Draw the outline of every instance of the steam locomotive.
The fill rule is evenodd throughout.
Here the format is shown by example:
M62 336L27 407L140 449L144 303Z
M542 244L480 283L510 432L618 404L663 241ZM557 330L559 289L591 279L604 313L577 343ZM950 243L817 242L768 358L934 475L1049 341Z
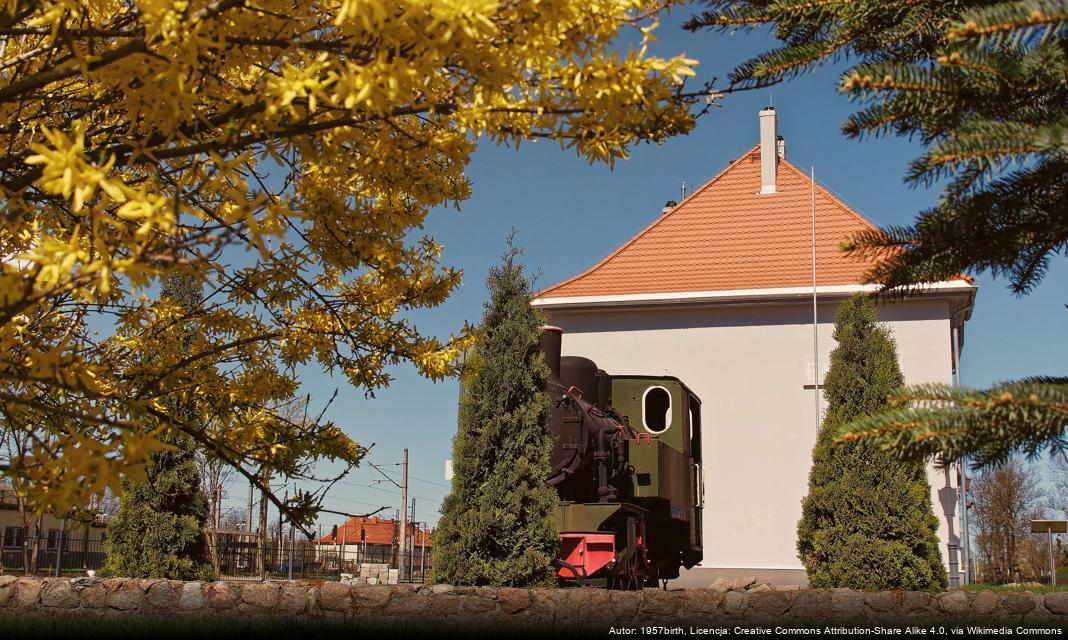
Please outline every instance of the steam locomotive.
M636 589L678 577L680 567L690 568L702 559L701 401L682 381L671 376L609 375L588 358L561 355L562 329L546 325L541 331L541 347L551 373L548 385L551 403L550 430L553 442L549 483L556 487L560 500L556 515L561 544L556 573L562 585L602 586L619 589Z

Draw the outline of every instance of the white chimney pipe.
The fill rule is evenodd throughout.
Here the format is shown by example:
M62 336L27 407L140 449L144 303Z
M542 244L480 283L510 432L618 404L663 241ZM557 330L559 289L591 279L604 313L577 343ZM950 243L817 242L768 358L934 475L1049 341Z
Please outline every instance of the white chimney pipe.
M760 152L761 174L761 194L774 194L777 190L777 167L779 155L777 128L777 117L774 108L768 107L760 111Z

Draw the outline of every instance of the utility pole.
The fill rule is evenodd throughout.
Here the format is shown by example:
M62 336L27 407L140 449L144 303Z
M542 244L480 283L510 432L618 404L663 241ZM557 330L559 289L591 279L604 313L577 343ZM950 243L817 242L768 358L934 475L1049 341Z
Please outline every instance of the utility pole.
M407 525L408 519L407 515L408 495L408 448L403 449L401 500L401 507L400 512L401 516L400 527L400 558L403 563L403 560L407 545Z
M251 534L252 530L253 516L254 488L254 484L252 480L249 481L248 500L246 523L246 530Z
M280 565L284 552L284 535L283 514L281 509L279 509L278 518L278 560L276 563ZM288 502L288 486L285 491L283 503Z
M267 557L268 523L268 511L267 490L262 488L259 507L258 556L260 579L266 581L268 576ZM263 469L261 473L262 482L264 487L269 487L270 477L267 470Z

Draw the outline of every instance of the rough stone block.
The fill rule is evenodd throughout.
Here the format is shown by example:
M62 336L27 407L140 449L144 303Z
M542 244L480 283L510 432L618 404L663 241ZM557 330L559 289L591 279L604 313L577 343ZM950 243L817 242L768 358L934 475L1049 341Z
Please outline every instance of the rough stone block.
M766 616L779 616L785 613L790 607L790 598L786 593L769 590L767 591L753 593L749 598L751 607L753 611Z
M352 601L351 597L352 587L344 584L329 582L325 582L320 586L319 601L321 608L332 611L346 611L352 608Z
M178 602L178 609L182 611L197 611L205 608L207 604L204 594L204 583L200 582L186 582L182 586Z
M676 592L671 592L655 589L645 589L642 593L641 598L640 611L643 616L651 616L660 618L673 615L678 611L680 603Z
M825 618L831 614L831 593L825 590L801 590L795 594L790 610L794 618L801 620L806 620L818 618Z
M864 602L864 594L852 589L838 588L831 590L831 613L835 618L847 620L863 620L868 613Z
M1062 591L1045 594L1043 601L1045 608L1051 612L1058 615L1068 615L1068 592Z
M144 598L144 593L136 582L131 580L121 584L114 590L109 592L107 599L107 604L109 608L124 611L135 610L140 608Z
M1027 592L1022 593L1009 593L1002 601L1001 606L1011 613L1016 614L1025 614L1031 612L1035 607L1037 603L1037 598L1034 593Z
M881 612L891 611L900 605L900 593L893 591L878 591L876 592L866 593L864 597L866 605L874 611Z
M694 589L683 592L683 607L687 612L698 613L713 613L717 612L724 599L724 594L716 590L710 589Z
M723 605L725 612L732 615L741 615L749 608L749 598L743 593L736 591L732 591L725 594Z
M956 615L961 615L970 611L971 609L966 592L958 590L952 592L941 594L936 598L936 605L939 611L947 614Z
M240 600L238 592L229 584L225 582L217 582L212 584L208 590L207 600L211 607L216 610L226 610L234 608Z
M107 589L102 585L88 586L80 591L80 607L88 609L104 609L107 607L108 593Z
M497 609L497 604L495 600L487 597L482 597L474 595L464 598L462 605L464 611L472 613L485 613Z
M905 591L901 595L901 604L903 612L909 612L927 609L930 606L932 598L930 593Z
M392 592L391 588L387 586L368 586L353 589L352 595L360 609L379 609L384 607L389 603Z
M448 594L442 594L440 595L434 595L431 599L427 612L429 616L436 617L454 615L460 611L462 601L462 597Z
M389 606L389 614L394 615L421 617L426 616L432 601L432 593L427 589L421 590L406 590L400 593L395 593L391 599Z
M280 589L278 584L269 582L253 583L244 584L241 590L241 600L256 609L264 611L271 610L278 606L279 593Z
M150 585L146 591L146 599L149 605L156 609L169 611L174 610L177 606L183 584L179 582L158 581Z
M567 590L567 600L568 606L574 609L577 614L576 618L587 618L596 613L600 613L606 611L610 605L609 593L605 589L587 588L581 588L579 589Z
M65 579L52 579L45 582L41 591L41 605L45 607L66 608L73 608L78 606L80 600L79 596L72 587L69 580Z
M501 610L509 614L516 613L525 610L531 606L532 602L532 595L530 591L525 589L504 588L499 591L498 596L498 600Z
M288 614L301 613L308 609L308 593L306 588L298 583L292 582L287 582L282 584L281 590L278 603L278 610Z
M991 614L997 610L1000 604L1000 598L994 591L985 591L971 592L968 595L969 603L973 612L983 615Z
M24 609L35 607L38 603L43 584L42 580L30 578L24 578L17 581L17 606Z
M729 580L725 578L717 578L712 584L710 588L719 592L725 593L733 589L733 581Z

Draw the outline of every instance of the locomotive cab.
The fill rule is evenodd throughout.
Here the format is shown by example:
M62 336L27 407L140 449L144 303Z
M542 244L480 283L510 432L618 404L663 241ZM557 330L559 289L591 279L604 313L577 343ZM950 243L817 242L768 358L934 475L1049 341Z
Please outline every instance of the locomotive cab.
M701 401L679 378L663 376L612 376L614 407L636 431L636 438L628 444L628 462L633 471L628 492L634 503L648 510L647 523L650 559L661 579L677 578L679 566L692 567L702 558L701 516L703 497L703 480L701 470Z

